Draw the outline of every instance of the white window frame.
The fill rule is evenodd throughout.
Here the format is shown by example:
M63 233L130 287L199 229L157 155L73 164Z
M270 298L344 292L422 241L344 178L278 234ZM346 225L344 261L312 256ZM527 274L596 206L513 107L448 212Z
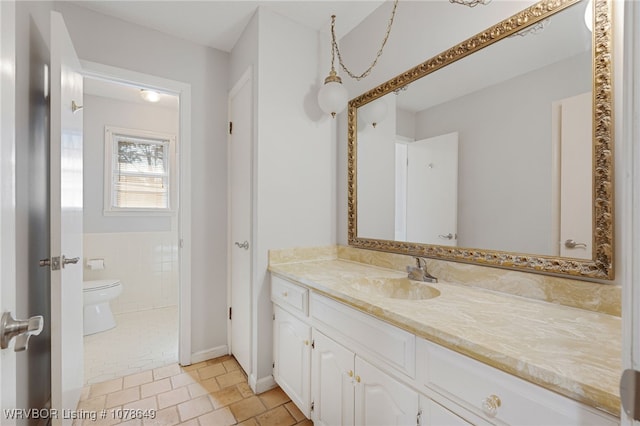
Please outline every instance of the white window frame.
M172 134L136 129L130 129L111 126L105 126L104 151L104 216L116 215L147 216L172 216L176 210L176 177L178 172L176 165L176 136ZM114 187L113 189L114 175L118 139L124 136L128 138L137 139L148 139L160 142L168 142L168 146L167 151L169 159L167 166L168 183L169 187L168 196L168 208L136 208L118 207L114 205Z

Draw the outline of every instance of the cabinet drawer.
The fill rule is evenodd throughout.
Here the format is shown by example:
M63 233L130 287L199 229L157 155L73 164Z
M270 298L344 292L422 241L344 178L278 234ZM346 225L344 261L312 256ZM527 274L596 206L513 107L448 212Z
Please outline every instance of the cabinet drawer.
M565 397L450 350L419 339L418 344L418 362L424 364L419 367L422 376L423 385L443 395L492 422L499 424L530 425L613 425L618 423L613 418Z
M322 329L328 328L331 335L362 356L372 358L397 370L412 378L415 378L415 335L342 304L324 296L312 292L311 297L311 314L316 325ZM343 336L341 340L338 336Z
M275 303L292 311L300 313L306 316L308 315L308 289L281 278L275 275L271 275L271 300Z

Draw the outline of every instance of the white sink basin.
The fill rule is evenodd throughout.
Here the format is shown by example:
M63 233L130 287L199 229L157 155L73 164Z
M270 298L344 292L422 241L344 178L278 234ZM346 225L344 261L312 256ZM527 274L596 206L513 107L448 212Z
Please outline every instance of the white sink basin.
M353 288L360 293L395 299L414 300L423 300L435 298L441 294L439 290L422 282L410 280L407 278L366 278L352 285Z

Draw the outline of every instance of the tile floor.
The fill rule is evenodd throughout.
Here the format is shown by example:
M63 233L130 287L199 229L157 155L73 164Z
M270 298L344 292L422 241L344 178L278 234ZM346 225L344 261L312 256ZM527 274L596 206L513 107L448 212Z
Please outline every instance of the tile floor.
M84 387L77 412L99 413L97 420L86 419L74 421L74 426L120 425L163 426L181 425L186 426L223 426L232 425L255 426L313 426L279 387L258 395L253 393L247 383L247 377L233 357L226 356L182 368L176 363ZM131 409L139 410L143 413L155 413L155 417L123 421L112 418Z
M172 306L162 308L114 315L117 326L110 330L84 337L84 375L86 384L96 383L125 376L177 362L178 358L178 306Z

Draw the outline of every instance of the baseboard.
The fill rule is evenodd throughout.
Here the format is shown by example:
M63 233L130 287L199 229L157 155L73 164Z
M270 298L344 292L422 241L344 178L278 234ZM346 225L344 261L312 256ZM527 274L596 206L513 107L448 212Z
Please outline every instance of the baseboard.
M277 384L272 375L267 376L260 379L256 379L255 375L251 374L249 377L249 385L254 393L259 394L274 388L278 385Z
M191 354L191 360L192 364L208 360L219 357L224 356L229 354L228 345L223 345L218 347L196 352Z

